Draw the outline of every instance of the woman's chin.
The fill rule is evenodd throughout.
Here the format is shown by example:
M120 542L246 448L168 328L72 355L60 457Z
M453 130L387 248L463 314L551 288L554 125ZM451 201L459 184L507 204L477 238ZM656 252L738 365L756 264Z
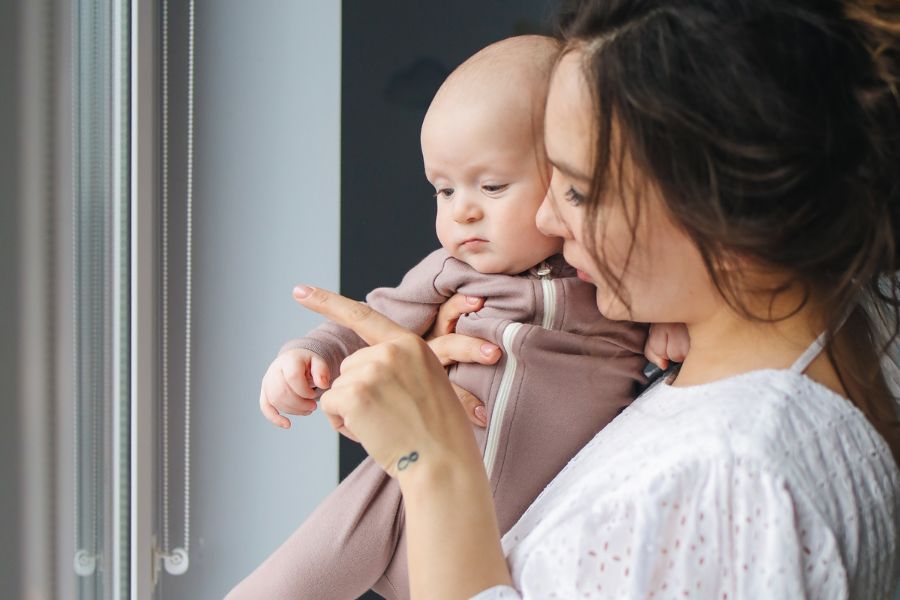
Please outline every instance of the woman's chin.
M610 320L619 321L630 320L629 312L622 302L612 294L606 293L597 286L596 295L596 304L601 315Z

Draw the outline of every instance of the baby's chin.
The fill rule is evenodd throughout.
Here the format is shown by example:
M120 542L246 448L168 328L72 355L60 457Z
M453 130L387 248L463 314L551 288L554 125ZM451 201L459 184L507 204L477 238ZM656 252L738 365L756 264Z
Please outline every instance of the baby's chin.
M494 274L517 275L526 271L539 264L541 260L533 261L529 259L525 260L508 257L493 252L485 251L475 253L463 253L457 252L453 253L454 257L466 263L479 272L485 274Z
M457 257L477 271L484 274L516 274L509 272L510 265L493 257L489 257L482 254Z

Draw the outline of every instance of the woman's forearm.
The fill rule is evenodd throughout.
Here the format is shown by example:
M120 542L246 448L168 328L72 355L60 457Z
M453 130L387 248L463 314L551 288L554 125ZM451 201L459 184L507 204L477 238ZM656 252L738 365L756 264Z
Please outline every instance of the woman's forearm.
M414 600L467 598L492 586L512 583L500 543L500 535L489 485L479 457L477 464L454 457L450 460L422 460L398 477L404 497L411 595Z

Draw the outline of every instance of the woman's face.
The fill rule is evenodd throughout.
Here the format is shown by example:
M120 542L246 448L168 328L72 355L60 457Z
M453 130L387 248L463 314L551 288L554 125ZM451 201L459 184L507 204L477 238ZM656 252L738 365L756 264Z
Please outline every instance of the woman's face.
M537 216L538 227L546 234L563 238L565 259L579 271L579 277L596 285L598 309L606 318L644 322L695 322L709 315L720 306L720 296L710 280L698 250L685 233L671 221L653 185L643 185L640 174L625 164L622 177L613 177L614 182L623 181L624 190L612 190L601 202L596 223L586 225L595 228L597 250L611 272L622 278L622 295L630 304L630 310L613 288L615 282L607 281L596 264L585 235L586 205L594 162L596 125L592 98L583 74L581 51L574 50L564 55L554 73L548 96L545 121L545 140L548 157L553 166L551 185ZM638 215L635 227L629 221L628 215L634 215ZM638 185L628 185L629 180Z

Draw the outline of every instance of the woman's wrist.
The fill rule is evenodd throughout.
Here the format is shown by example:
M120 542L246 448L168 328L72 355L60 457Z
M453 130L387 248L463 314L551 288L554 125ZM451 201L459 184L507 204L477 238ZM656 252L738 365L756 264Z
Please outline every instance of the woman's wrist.
M398 459L394 466L396 479L404 495L408 497L438 493L448 488L468 488L476 487L481 483L487 485L486 476L480 456L476 453L464 451L454 453L445 449L423 448L418 450L412 450Z
M456 455L427 454L423 451L415 464L397 472L405 507L410 583L414 596L449 598L468 597L498 584L510 584L511 580L500 542L500 535L488 479L476 448L474 458L464 451Z

